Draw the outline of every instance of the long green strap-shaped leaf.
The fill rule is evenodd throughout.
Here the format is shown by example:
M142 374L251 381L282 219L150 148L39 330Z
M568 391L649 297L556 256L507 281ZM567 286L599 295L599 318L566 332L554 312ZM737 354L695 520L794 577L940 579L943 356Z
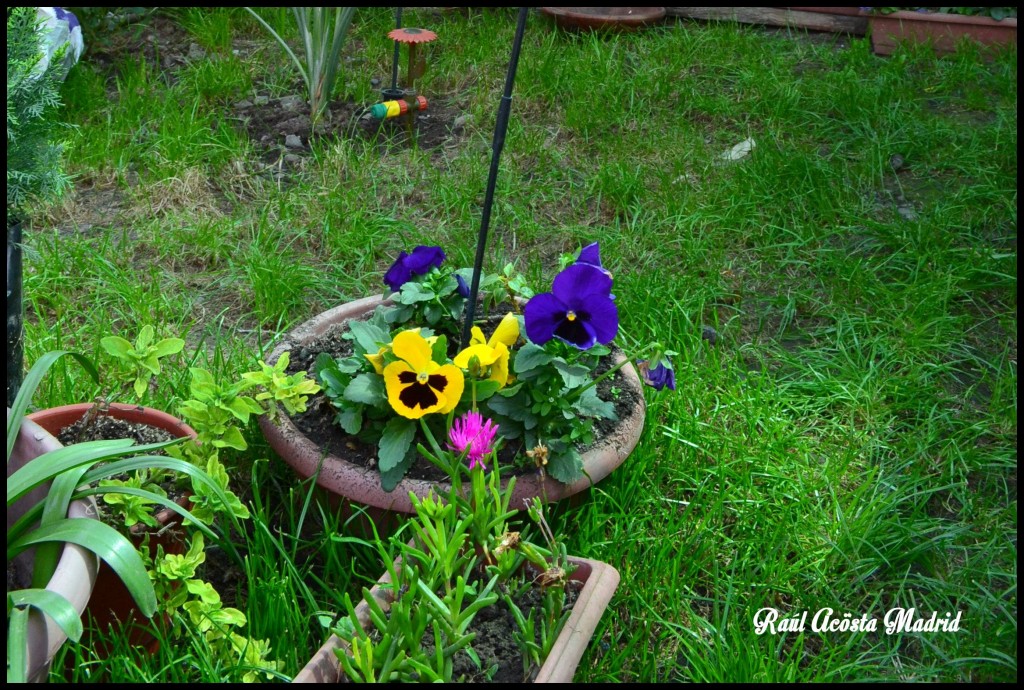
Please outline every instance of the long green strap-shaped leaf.
M83 626L79 613L65 597L55 592L45 589L26 589L10 592L8 596L9 602L15 607L33 607L42 611L52 619L70 639L77 642L81 637L83 630Z
M7 502L8 506L36 486L50 480L61 473L79 466L92 464L98 461L123 454L126 449L134 445L134 441L130 439L117 439L115 440L93 441L60 448L41 456L10 475L7 481Z
M298 69L305 83L314 124L324 112L334 86L340 63L340 55L356 8L296 7L292 10L302 44L305 61L305 66L286 42L266 21L250 8L244 8L265 28L284 49ZM329 8L334 10L334 25L326 19Z
M57 360L66 355L70 355L79 361L94 381L99 382L99 375L92 362L79 353L64 351L52 351L41 356L34 364L26 375L15 399L8 418L7 435L7 461L9 462L17 437L20 431L21 421L24 417L33 396L40 382L48 370Z
M132 439L118 439L114 440L91 441L60 448L46 454L24 466L8 477L7 484L7 506L35 487L75 467L89 465L115 457L124 455L128 452L135 453L145 453L165 447L173 442L135 446Z
M126 473L141 469L162 468L182 473L208 486L215 497L226 505L228 500L224 490L203 470L187 462L163 456L141 456L108 463L88 471L76 485L91 484L101 479ZM139 496L171 509L183 518L191 522L211 540L220 540L217 534L189 511L168 498L142 489L120 486L107 486L86 489L76 494L72 498L113 493ZM8 530L9 539L18 537L40 518L42 507L38 505L28 512ZM240 531L240 526L232 515L236 529ZM227 551L233 551L232 546L229 541Z
M108 476L149 468L163 468L184 474L207 487L215 498L224 506L230 505L226 492L205 470L186 461L160 456L137 456L108 464L92 470L84 476L83 482L90 483L102 478L104 473ZM218 537L190 513L176 504L172 505L167 506L193 523L209 537L217 540L227 553L239 566L243 566L243 560L232 539ZM230 511L225 511L238 535L243 533L239 519ZM92 493L100 493L99 489Z
M72 494L82 482L82 476L89 471L89 465L82 465L54 477L47 494L39 524L46 525L64 519L68 514L68 508L71 504ZM40 545L36 550L36 560L32 570L32 587L45 587L57 566L57 561L60 557L61 545L54 543ZM147 445L153 450L184 440L184 438ZM147 447L131 445L124 452L138 452L137 448ZM8 539L23 532L8 530ZM110 468L111 464L101 464L101 468ZM19 525L18 530L26 529L25 525ZM105 476L115 476L113 473Z
M329 50L324 57L324 67L322 81L315 87L320 96L319 107L322 112L332 93L340 64L340 54L345 42L356 8L351 6L342 8L336 8L333 35Z
M54 523L66 517L73 493L78 486L83 483L82 477L90 470L90 465L81 465L54 477L44 503L39 525L45 525ZM47 543L38 547L36 552L31 583L35 587L44 587L54 572L63 546L57 543ZM177 439L166 442L144 446L129 446L124 452L134 452L147 447L154 450L179 442L185 439ZM16 529L8 530L8 538L17 538L27 527L24 518L17 524ZM119 472L111 470L113 463L102 463L98 471L105 472L105 476L116 476ZM145 456L156 459L158 456Z
M79 483L82 476L89 468L88 464L69 470L54 478L43 504L42 515L38 523L42 526L55 523L67 516L72 494ZM32 578L32 587L44 588L56 569L63 545L55 541L37 546L34 560ZM16 538L21 532L9 530L7 539Z
M7 683L27 683L27 644L28 610L20 607L11 608L10 593L8 599L8 607L10 611L8 619L7 668Z
M142 560L130 541L114 529L98 521L89 519L65 519L58 523L41 527L7 545L7 556L9 560L30 546L51 541L66 542L79 545L93 552L112 568L132 595L143 614L150 618L155 612L157 604L155 592Z

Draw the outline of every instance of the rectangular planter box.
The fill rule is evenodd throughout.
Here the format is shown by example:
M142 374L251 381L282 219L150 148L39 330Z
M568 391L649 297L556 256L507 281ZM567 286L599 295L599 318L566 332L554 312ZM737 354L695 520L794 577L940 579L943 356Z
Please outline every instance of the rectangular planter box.
M570 562L577 566L570 579L583 581L583 587L568 618L547 659L539 671L535 683L571 683L574 673L620 580L618 571L609 564L594 560L569 556ZM334 650L344 648L347 643L332 634L301 671L293 678L293 683L334 683L347 680L343 675L340 664ZM387 611L392 600L389 573L385 574L370 591ZM364 628L370 624L369 609L364 601L356 605L356 615Z
M901 11L888 14L867 14L873 51L879 55L890 55L901 41L930 42L938 54L954 53L958 41L968 38L986 46L1016 45L1017 19L1013 18L997 21L987 17L933 13Z

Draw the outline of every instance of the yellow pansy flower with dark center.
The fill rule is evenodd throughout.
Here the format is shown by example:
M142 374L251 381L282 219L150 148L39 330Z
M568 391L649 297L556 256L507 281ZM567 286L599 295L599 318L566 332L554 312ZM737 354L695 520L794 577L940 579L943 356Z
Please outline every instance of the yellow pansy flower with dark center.
M481 329L477 327L472 327L470 345L455 357L454 364L463 369L469 369L474 356L482 370L489 370L488 378L504 386L508 383L509 377L508 367L510 355L509 349L514 345L519 336L518 322L514 314L510 313L504 317L495 330L490 339L486 340Z
M365 354L364 356L373 366L377 374L383 375L385 364L385 354L391 351L392 347L390 344L379 348L377 354ZM432 346L437 339L437 335L424 338L428 344ZM420 328L408 329L407 332L420 333Z
M415 330L398 333L391 345L392 352L400 360L387 365L383 371L388 401L398 414L411 419L417 419L427 414L436 413L446 414L456 408L464 389L464 380L462 372L458 367L451 364L440 365L433 361L430 343Z

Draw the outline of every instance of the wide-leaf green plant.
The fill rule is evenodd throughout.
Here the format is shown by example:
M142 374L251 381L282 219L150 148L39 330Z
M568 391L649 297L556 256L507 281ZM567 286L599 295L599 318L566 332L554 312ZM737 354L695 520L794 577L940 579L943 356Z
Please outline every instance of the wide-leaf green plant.
M101 486L100 480L136 470L157 468L181 472L207 488L221 501L228 503L222 487L201 469L185 461L153 453L176 443L182 439L155 444L137 445L130 438L87 442L59 448L38 456L8 475L7 504L9 513L15 503L37 487L50 483L44 498L30 507L7 531L7 564L25 550L35 547L31 587L8 591L8 681L25 682L28 674L27 643L29 612L34 608L51 617L71 640L78 641L83 629L78 611L63 597L44 588L54 572L62 543L76 544L94 553L109 565L122 580L143 614L151 617L157 609L156 595L143 561L132 542L117 530L97 520L71 519L67 517L70 502L84 497L109 493L130 494L166 506L194 524L209 537L217 539L216 535L193 514L165 497L145 489L128 486ZM94 365L81 354L55 350L41 357L28 372L8 413L7 428L7 460L9 464L31 398L45 374L54 363L66 355L73 355L95 381L99 378Z

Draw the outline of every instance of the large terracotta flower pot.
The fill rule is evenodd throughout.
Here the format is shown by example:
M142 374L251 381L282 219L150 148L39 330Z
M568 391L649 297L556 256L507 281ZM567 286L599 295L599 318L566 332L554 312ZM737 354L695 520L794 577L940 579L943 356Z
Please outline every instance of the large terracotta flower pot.
M1016 17L997 21L987 17L927 12L899 11L888 14L867 13L873 51L879 55L890 55L901 42L923 42L930 41L936 52L942 54L953 53L959 41L966 37L986 46L1016 44L1017 24Z
M304 479L314 475L320 466L317 483L333 494L359 505L406 514L414 513L409 497L410 491L423 498L434 488L444 496L450 487L445 481L436 483L405 477L391 493L382 488L379 473L375 470L358 465L326 452L310 439L284 414L275 423L265 416L259 418L260 426L271 447ZM630 363L621 369L624 379L621 386L636 389L638 404L619 423L615 430L601 439L583 455L584 477L572 484L563 484L549 477L542 479L532 475L518 477L510 506L522 508L524 499L540 496L555 501L579 494L606 477L623 462L636 446L643 428L646 410L640 379ZM274 364L282 353L308 345L335 327L371 313L383 300L379 297L371 297L340 305L307 321L285 336L267 359L268 364Z
M80 614L84 611L96 584L99 561L95 554L79 546L67 544L63 549L55 571L45 589L59 594L69 601ZM42 681L46 679L53 657L68 637L53 620L33 609L29 619L27 659L28 678L33 681ZM58 440L34 422L24 420L7 468L8 476L39 456L62 447ZM7 513L8 529L30 508L44 498L48 489L44 486L37 488L11 506ZM68 517L97 519L96 503L91 500L78 500L69 505ZM34 550L28 550L14 559L16 569L30 575L34 560Z
M96 629L104 630L110 625L131 624L135 619L136 605L132 596L116 573L105 563L101 563L95 589L87 608ZM119 404L113 404L98 414L163 430L177 438L196 437L196 432L181 420L163 411L148 407ZM164 528L180 517L173 511L166 508L153 515L160 527L151 529L139 523L129 530L129 538L138 548L146 530L150 530L150 554L155 555L157 545L162 546L165 553L181 555L186 549L179 533ZM91 402L46 409L30 414L28 418L56 436L62 429L77 422L95 406ZM155 653L160 644L146 627L136 626L129 632L128 639L133 645L145 647ZM187 495L178 500L179 505L186 508L190 505Z
M534 681L538 683L567 683L572 681L576 669L620 581L619 573L611 565L590 559L570 557L569 561L577 567L570 578L584 583L570 615ZM343 679L343 673L334 650L348 646L341 638L332 635L293 679L294 683L333 683ZM370 591L386 611L394 599L393 590L387 586L390 582L390 574L386 573ZM357 617L365 629L370 625L369 608L364 600L356 606Z

